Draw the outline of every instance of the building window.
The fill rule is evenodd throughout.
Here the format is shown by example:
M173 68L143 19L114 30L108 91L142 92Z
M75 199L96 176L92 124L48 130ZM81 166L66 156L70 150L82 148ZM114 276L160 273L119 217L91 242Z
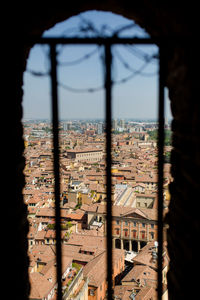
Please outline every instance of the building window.
M90 289L89 292L90 297L91 296L95 296L95 290L94 289Z
M126 228L124 231L124 236L127 237L128 235L128 230Z
M136 238L137 236L137 231L135 230L133 230L133 238Z
M154 239L154 233L152 232L150 232L150 235L151 239Z

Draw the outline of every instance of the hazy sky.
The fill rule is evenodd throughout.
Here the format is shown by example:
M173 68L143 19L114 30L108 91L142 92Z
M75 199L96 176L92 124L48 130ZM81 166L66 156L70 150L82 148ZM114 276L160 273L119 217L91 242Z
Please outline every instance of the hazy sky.
M112 46L113 59L112 76L115 83L113 87L113 118L157 118L158 80L158 63L157 58L148 63L143 59L159 52L156 46ZM59 105L60 119L83 118L104 118L104 98L105 90L101 89L93 93L81 92L81 89L99 88L103 86L103 77L104 71L102 61L103 48L95 45L91 46L63 46L59 45L58 48L59 53L57 58L61 64L58 68L58 81L62 84L74 90L74 91L67 90L59 85ZM114 31L127 25L135 24L133 22L119 15L107 12L101 12L91 11L80 14L81 16L76 16L57 24L52 28L44 33L44 36L82 36L90 36L95 35L91 32L83 33L84 30L80 31L88 26L86 20L92 23L94 28L103 34L111 35ZM50 119L50 81L49 76L41 77L34 76L28 72L24 72L24 98L23 96L24 119ZM49 70L48 51L48 46L35 45L32 49L29 56L27 66L27 70L31 70L45 72ZM120 36L135 36L142 37L149 36L139 27L134 26L131 30L124 30ZM171 118L169 107L169 100L166 98L166 117ZM133 76L135 70L140 70L142 67L142 74ZM131 77L133 78L123 83L123 79Z

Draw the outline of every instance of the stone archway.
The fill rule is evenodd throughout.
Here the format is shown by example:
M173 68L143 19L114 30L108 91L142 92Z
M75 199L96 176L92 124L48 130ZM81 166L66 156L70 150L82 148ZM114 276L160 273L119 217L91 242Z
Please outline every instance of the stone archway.
M14 52L7 54L7 61L11 62L12 73L9 79L10 90L5 89L5 93L10 101L8 101L8 113L14 107L13 114L16 118L10 119L12 133L9 131L13 137L7 147L13 148L13 142L15 138L16 162L9 168L10 174L17 172L15 197L11 192L6 204L5 215L8 220L11 215L16 224L15 240L11 242L8 238L7 249L13 249L14 254L10 260L10 267L5 268L14 270L15 280L13 287L15 291L15 297L24 300L28 298L29 288L27 271L28 267L27 246L26 236L28 232L28 224L26 218L26 208L23 203L22 190L24 183L23 131L21 122L22 112L21 104L23 91L23 73L30 48L33 44L26 42L31 35L40 36L47 29L69 17L89 9L95 9L112 11L134 20L143 27L153 36L184 36L193 37L198 36L198 6L182 3L181 8L173 2L161 3L154 1L141 0L136 2L126 1L87 1L74 3L58 1L43 7L32 3L31 10L18 4L12 16L12 35L19 39L14 45ZM197 95L199 76L196 72L198 59L196 51L191 43L178 44L173 38L166 46L164 55L166 66L166 83L168 87L174 119L172 128L174 133L172 159L172 172L175 182L170 186L172 196L169 211L167 217L170 227L168 231L168 248L172 267L168 274L169 289L170 299L180 298L184 299L190 297L190 288L185 287L185 274L192 272L192 268L198 255L196 248L193 244L193 236L199 236L199 220L198 209L194 210L187 205L192 196L199 195L200 185L198 180L200 151L198 146L200 142L198 133L200 109ZM189 262L182 265L182 261ZM8 162L10 157L6 156ZM11 12L9 8L9 17Z
M123 249L127 251L129 251L129 240L125 240L124 238L123 243Z
M146 243L148 242L141 241L140 243L140 247L141 249L148 244Z
M119 239L115 239L115 248L117 249L121 249L121 240Z
M132 251L137 252L138 252L138 242L133 240L132 243Z

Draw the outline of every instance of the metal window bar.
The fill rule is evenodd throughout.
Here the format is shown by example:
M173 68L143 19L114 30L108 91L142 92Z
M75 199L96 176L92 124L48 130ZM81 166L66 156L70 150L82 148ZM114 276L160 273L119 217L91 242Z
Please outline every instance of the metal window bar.
M58 109L58 100L57 77L57 72L56 49L56 44L51 43L50 46L51 73L51 88L52 106L52 112L53 134L53 140L54 168L54 172L55 182L54 186L55 200L55 215L56 223L55 221L56 235L56 267L57 289L57 298L58 300L62 299L62 259L61 238L60 211L60 179L59 164L60 166L59 159L59 135L58 128L59 124Z
M112 178L111 174L112 160L111 150L112 144L112 138L111 134L112 124L112 71L112 62L111 45L106 43L105 48L105 65L106 69L105 76L105 90L106 112L106 183L107 191L106 189L107 197L107 216L106 220L107 228L107 235L106 233L107 239L107 283L108 287L107 289L108 295L108 299L113 299L113 291L112 286L113 288L112 277L112 267L113 269L112 262Z
M54 170L55 184L55 204L56 232L56 253L57 275L57 300L62 300L62 257L61 238L60 215L60 186L59 163L59 147L58 124L59 120L58 113L58 100L57 77L56 44L92 44L103 45L105 49L105 64L106 68L105 77L105 90L106 112L106 148L107 156L106 160L107 164L106 170L107 184L107 267L107 278L108 286L107 299L113 299L112 264L112 209L111 192L112 188L111 175L111 168L112 164L111 155L111 138L112 116L112 78L111 80L112 58L111 49L112 45L123 44L136 44L145 45L156 44L160 46L159 73L158 122L159 120L158 139L158 244L158 299L162 300L162 264L163 242L163 164L164 134L164 73L162 52L162 48L159 39L145 38L127 38L109 37L107 38L42 38L34 41L34 43L43 44L48 44L50 47L51 73L51 91L52 111L53 133Z
M163 174L164 154L164 140L165 136L164 129L164 106L165 102L164 93L164 89L165 85L164 84L165 80L164 75L165 77L164 63L163 50L163 46L161 43L159 50L159 83L158 116L158 121L159 125L158 132L158 244L158 299L161 300L163 291L162 279L163 257L163 200Z

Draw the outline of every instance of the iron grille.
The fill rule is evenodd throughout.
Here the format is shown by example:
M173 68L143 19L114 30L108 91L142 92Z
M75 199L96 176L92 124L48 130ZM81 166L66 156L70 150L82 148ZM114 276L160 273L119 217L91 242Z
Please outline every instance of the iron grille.
M108 299L113 299L112 278L112 212L111 189L112 185L111 170L112 163L111 148L112 107L112 80L111 76L112 68L112 45L127 44L148 45L157 44L159 47L159 76L158 111L158 121L159 125L158 132L158 286L157 290L158 294L158 299L162 300L162 263L163 241L163 170L164 128L164 60L162 56L162 51L163 47L160 39L144 38L120 38L116 37L94 38L78 38L42 38L34 41L34 43L49 45L50 49L51 73L50 71L51 81L51 99L53 131L54 174L55 180L54 190L55 188L55 209L56 231L56 253L57 275L57 299L62 300L62 257L61 238L60 215L60 185L59 162L59 137L58 128L59 120L58 111L57 70L57 58L56 47L58 44L67 45L71 44L76 45L100 45L104 47L105 55L105 79L104 86L105 90L106 114L106 164L107 192L107 248L107 280L108 286L107 295Z

